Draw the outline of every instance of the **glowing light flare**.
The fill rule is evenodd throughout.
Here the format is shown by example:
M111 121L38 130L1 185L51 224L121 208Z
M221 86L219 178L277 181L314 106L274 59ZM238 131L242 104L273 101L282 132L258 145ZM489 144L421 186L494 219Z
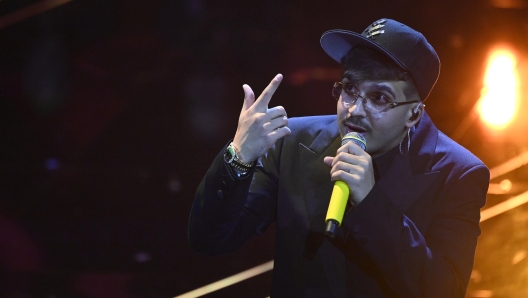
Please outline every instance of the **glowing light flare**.
M517 60L514 54L506 48L493 50L488 59L488 63L484 79L484 86L481 92L481 97L477 109L482 121L491 128L497 130L504 129L507 125L513 121L518 107L519 87L519 79L516 67Z
M509 179L503 179L499 184L500 189L504 191L505 192L509 192L512 188L513 184L512 183Z

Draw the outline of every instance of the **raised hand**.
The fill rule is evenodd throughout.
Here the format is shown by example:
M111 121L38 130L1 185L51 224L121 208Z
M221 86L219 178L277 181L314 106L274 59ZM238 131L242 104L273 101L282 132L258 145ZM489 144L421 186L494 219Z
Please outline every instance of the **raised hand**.
M237 130L233 142L234 146L238 149L239 157L243 162L248 163L253 162L268 151L275 143L279 139L291 133L290 129L287 127L288 121L286 111L282 106L278 106L268 109L269 102L283 78L280 73L275 77L256 100L254 93L248 85L243 85L245 96L243 106L240 115Z

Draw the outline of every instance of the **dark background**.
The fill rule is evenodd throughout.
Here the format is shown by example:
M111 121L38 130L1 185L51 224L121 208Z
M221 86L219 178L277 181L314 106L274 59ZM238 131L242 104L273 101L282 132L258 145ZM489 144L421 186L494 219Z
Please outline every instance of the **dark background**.
M187 221L195 190L213 158L234 134L243 98L242 84L248 83L257 95L279 71L285 78L269 105L284 105L289 117L335 113L335 101L331 96L331 86L340 76L339 67L319 46L319 37L327 30L340 28L360 32L372 22L383 17L395 19L421 31L437 51L442 63L441 76L426 104L426 109L438 127L448 135L454 135L479 98L488 50L497 43L512 44L519 55L519 66L525 66L528 49L528 11L525 1L440 0L344 1L258 1L78 0L0 29L0 294L4 297L172 297L273 259L273 227L236 253L215 257L202 256L191 252L186 237ZM491 167L510 159L526 149L525 121L499 134L490 134L476 120L458 140ZM224 297L263 297L269 294L271 272L209 296ZM0 16L6 16L39 1L3 0L0 4ZM525 170L515 174L513 178L526 179ZM528 274L525 269L521 284L528 285ZM521 237L521 246L526 244L526 237ZM519 8L499 8L513 5Z

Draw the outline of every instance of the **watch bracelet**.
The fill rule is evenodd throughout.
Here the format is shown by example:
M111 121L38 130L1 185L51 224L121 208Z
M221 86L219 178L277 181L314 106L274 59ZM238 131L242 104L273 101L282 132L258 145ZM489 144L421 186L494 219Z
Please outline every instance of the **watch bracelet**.
M255 163L256 162L246 163L242 162L239 158L238 155L238 151L233 161L234 162L235 162L239 165L243 167L250 168L252 168Z
M229 164L236 169L245 173L249 172L254 165L254 162L253 165L248 165L241 162L237 159L236 158Z

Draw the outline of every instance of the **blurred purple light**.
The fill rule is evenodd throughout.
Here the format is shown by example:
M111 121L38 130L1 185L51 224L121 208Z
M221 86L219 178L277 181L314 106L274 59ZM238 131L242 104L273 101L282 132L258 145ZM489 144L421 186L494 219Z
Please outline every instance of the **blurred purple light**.
M58 170L60 166L60 161L55 158L48 158L45 162L45 166L47 170L51 171Z

